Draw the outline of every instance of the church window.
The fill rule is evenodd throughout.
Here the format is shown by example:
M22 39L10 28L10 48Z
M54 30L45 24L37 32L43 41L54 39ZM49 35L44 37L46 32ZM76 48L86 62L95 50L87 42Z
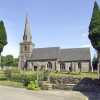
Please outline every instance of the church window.
M65 71L66 70L65 65L65 63L61 63L60 65L60 69L61 71Z
M69 71L72 72L72 62L69 67Z
M79 62L78 65L78 69L81 70L81 62Z
M52 63L50 62L48 62L47 66L48 70L52 70Z
M34 71L37 71L37 66L34 66Z

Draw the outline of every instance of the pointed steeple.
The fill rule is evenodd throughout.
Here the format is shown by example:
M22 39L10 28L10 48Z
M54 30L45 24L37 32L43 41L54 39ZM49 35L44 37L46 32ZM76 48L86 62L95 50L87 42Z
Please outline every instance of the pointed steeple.
M27 42L31 42L32 41L32 37L30 28L30 24L28 19L28 15L26 15L25 24L24 33L23 37L23 41Z

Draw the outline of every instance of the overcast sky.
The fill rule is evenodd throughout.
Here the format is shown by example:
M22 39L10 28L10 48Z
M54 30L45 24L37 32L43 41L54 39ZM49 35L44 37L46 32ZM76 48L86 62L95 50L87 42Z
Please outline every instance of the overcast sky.
M58 46L62 48L73 48L86 47L90 47L90 42L88 38L88 28L90 20L92 13L93 6L94 0L0 0L0 19L4 21L7 33L8 39L8 45L5 47L3 52L2 55L12 54L13 55L16 57L18 57L19 53L19 44L22 40L23 33L24 31L25 17L27 13L28 13L31 26L32 38L33 42L35 43L35 47L53 47ZM94 55L93 48L92 50L92 55ZM100 4L100 0L97 0L99 4Z

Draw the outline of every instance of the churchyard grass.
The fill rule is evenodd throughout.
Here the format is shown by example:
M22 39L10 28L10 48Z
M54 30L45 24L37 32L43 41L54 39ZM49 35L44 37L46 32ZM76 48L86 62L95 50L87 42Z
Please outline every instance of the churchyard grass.
M63 77L61 76L67 77L80 78L80 79L87 78L96 79L97 77L97 73L95 72L52 72L51 71L50 76L55 77Z
M0 80L0 85L3 86L10 86L14 87L23 88L24 87L22 83L20 82L16 82L8 80L2 80L1 82Z

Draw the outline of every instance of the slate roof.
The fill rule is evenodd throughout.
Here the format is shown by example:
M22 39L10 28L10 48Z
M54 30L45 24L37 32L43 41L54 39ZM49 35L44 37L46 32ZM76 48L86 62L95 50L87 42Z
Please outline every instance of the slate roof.
M72 61L85 60L90 60L91 59L90 52L90 48L75 48L71 49L61 49L60 51L59 58L60 56L60 61Z
M49 48L34 48L33 50L31 59L34 60L44 60L49 59L47 60L54 59L58 59L60 61L71 61L86 60L90 60L91 56L90 55L90 48L79 48L65 49L61 49L58 47L51 47Z
M32 54L32 60L36 60L49 59L57 59L59 54L59 47L50 47L48 48L34 48Z

